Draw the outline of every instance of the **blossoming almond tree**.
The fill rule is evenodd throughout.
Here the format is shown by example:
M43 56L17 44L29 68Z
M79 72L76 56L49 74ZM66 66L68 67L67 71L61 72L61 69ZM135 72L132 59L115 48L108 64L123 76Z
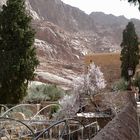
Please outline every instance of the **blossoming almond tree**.
M103 74L100 70L100 68L93 63L89 66L89 68L87 74L82 75L73 80L73 91L71 95L70 96L66 95L63 99L59 101L59 104L63 107L60 110L59 114L64 117L74 117L80 108L81 107L85 105L85 102L81 99L84 97L88 95L89 96L97 94L101 89L105 88L106 84Z

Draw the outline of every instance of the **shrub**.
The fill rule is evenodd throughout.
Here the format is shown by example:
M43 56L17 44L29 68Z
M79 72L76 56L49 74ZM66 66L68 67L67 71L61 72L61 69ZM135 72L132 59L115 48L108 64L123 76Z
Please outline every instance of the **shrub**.
M24 98L24 102L38 102L47 100L52 101L56 101L58 100L63 96L64 92L65 91L63 91L56 86L54 85L41 84L37 85L38 84L32 84L28 89L28 95Z
M49 100L52 101L56 101L63 97L64 92L57 87L56 85L48 85L50 86L46 86L44 89L43 93L48 96Z
M112 88L114 92L115 91L122 91L127 90L128 84L124 79L120 79L120 80L114 83Z
M52 106L50 110L49 116L50 120L54 115L55 117L55 115L58 111L60 108L59 106Z
M139 88L139 92L140 90L140 76L139 76L134 80L134 84L133 82L134 86L135 86Z

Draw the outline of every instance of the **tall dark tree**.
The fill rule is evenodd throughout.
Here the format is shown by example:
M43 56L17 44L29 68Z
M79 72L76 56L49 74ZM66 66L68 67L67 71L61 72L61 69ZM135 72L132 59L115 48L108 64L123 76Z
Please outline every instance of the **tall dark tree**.
M26 94L27 87L28 85L28 81L33 79L35 74L34 73L35 69L38 65L38 61L36 55L35 49L33 46L35 33L33 29L31 27L31 18L27 12L25 7L25 3L24 0L7 0L7 1L6 5L3 5L2 10L0 13L0 103L3 104L16 104L20 102Z
M139 63L139 46L138 48L139 44L137 34L136 35L135 28L133 22L129 22L124 31L123 32L123 39L121 45L122 50L121 51L121 58L120 58L122 63L121 64L121 75L124 79L128 81L130 77L129 77L128 73L128 69L131 68L133 71L132 77L134 75L136 68L136 67Z

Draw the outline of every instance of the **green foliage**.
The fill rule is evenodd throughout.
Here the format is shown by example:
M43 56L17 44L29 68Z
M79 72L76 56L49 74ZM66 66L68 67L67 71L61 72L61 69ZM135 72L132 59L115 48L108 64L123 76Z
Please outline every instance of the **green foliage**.
M140 1L138 0L128 0L128 2L133 3L135 4L140 3Z
M122 91L127 90L128 86L128 81L127 83L124 79L120 79L120 80L114 83L112 89L115 91Z
M28 81L33 79L35 75L34 72L38 64L38 61L36 55L35 48L33 47L35 31L31 28L31 17L26 13L25 4L24 0L7 0L7 4L2 6L2 10L0 13L0 67L0 103L3 104L16 104L20 102L27 93L26 91L28 86Z
M121 64L121 77L128 81L130 77L128 74L128 68L131 68L133 70L133 74L132 77L135 73L136 67L139 63L139 49L138 45L139 45L137 34L136 35L135 28L133 22L129 22L124 31L123 32L123 39L121 45L122 50L121 51L121 55L120 59L122 63Z
M38 102L42 101L47 100L49 99L47 95L44 94L44 89L46 85L44 84L38 85L32 84L27 91L28 94L27 95L24 99L24 102Z
M46 86L46 88L44 90L44 94L48 95L49 99L49 100L54 101L56 101L60 99L63 95L62 90L60 90L60 89L55 86L57 85L48 85L50 86Z
M13 113L11 112L20 112L24 114L27 118L32 117L34 114L35 113L31 110L32 109L24 106L19 106L21 107L18 107L12 110L11 111L9 114L9 115ZM11 115L10 117L12 117Z
M49 116L50 120L53 116L53 114L57 113L60 108L59 106L52 106L50 110Z
M140 0L128 0L129 3L133 3L135 5L139 5L139 11L140 9Z
M56 101L63 97L64 93L64 91L53 85L47 85L43 84L39 85L31 84L33 85L29 87L28 91L28 95L25 97L24 102L28 102L26 101L33 102L37 102L49 100L50 101Z
M134 81L134 85L139 88L139 92L140 90L140 76L138 76Z

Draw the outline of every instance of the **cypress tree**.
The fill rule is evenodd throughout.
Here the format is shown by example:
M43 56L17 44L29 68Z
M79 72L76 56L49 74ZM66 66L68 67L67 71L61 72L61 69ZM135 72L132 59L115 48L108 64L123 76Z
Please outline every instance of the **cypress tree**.
M135 31L135 28L133 22L129 22L124 31L123 32L123 39L121 45L122 50L121 51L121 59L120 57L121 63L121 77L122 77L126 80L128 81L130 77L128 74L128 70L130 67L133 71L132 77L135 73L136 67L139 63L139 46L138 37Z
M26 91L28 86L28 81L33 79L35 75L34 72L38 64L38 61L36 55L35 49L33 46L35 33L33 29L31 27L31 18L27 12L25 6L25 1L23 0L7 0L7 2L5 6L4 4L0 13L0 104L16 104L20 102L27 93Z

